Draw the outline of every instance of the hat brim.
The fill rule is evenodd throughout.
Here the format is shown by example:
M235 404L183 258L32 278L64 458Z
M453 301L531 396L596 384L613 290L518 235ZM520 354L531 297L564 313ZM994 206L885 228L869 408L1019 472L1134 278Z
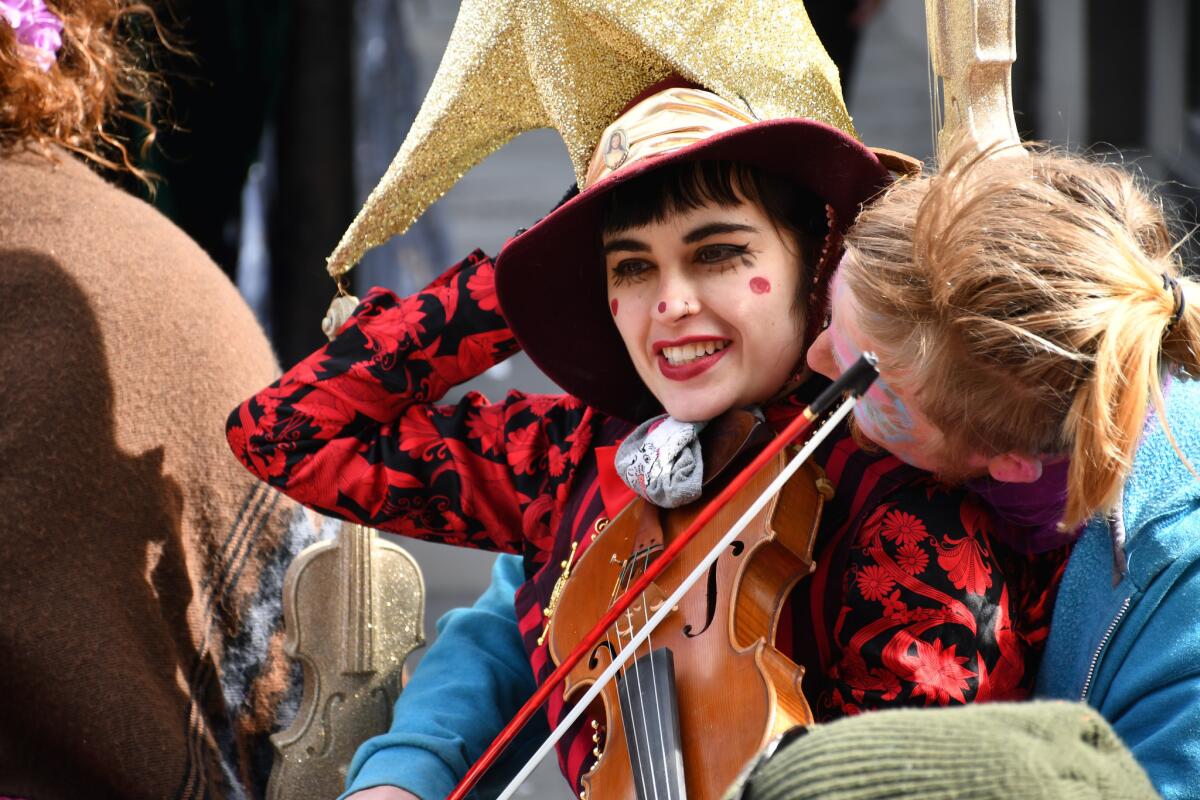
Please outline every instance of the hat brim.
M865 145L832 126L809 119L776 119L756 123L717 134L701 142L625 166L585 190L505 245L496 261L496 285L501 309L520 345L539 368L567 392L609 415L636 422L660 412L661 407L637 374L609 312L602 242L604 199L613 188L666 165L688 161L719 160L743 162L790 180L831 206L841 226L853 220L861 206L889 182L889 172Z

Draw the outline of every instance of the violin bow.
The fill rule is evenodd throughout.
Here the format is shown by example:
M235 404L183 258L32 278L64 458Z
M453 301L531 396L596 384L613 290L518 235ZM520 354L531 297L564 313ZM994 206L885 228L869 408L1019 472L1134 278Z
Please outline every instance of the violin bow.
M711 565L813 453L817 447L849 412L877 375L877 360L873 354L865 353L811 403L777 436L704 508L690 525L664 549L645 571L612 605L607 612L527 701L450 794L447 800L462 800L542 704L563 681L574 667L606 634L621 614L627 610L703 528L767 462L814 426L819 418L841 398L845 398L790 462L645 624L564 718L500 796L500 800L509 798L542 759L586 709L588 705L695 583L705 575Z

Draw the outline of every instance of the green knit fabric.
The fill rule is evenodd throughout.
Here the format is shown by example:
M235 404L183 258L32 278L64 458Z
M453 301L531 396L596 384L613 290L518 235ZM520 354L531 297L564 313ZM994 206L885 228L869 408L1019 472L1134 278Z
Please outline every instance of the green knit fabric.
M988 703L949 709L901 709L875 712L816 726L806 735L785 746L754 770L745 800L877 800L903 798L974 800L1078 800L1098 798L1133 800L1158 797L1147 776L1101 716L1085 705L1062 702ZM725 797L734 798L744 782L741 778Z

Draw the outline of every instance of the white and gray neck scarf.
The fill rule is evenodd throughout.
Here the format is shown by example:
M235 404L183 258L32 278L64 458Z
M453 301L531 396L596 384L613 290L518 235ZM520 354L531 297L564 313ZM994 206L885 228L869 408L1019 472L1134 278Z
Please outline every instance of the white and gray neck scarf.
M698 435L707 422L685 423L664 414L647 421L634 430L621 444L617 453L615 463L618 474L634 492L656 506L666 508L677 508L700 498L703 480L703 462Z

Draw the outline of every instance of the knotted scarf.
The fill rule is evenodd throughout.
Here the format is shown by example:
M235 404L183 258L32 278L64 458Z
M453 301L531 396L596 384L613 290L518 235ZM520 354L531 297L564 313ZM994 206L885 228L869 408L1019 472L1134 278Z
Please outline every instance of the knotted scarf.
M703 462L698 435L707 422L690 423L679 421L667 415L661 415L645 422L633 431L621 444L616 454L616 469L618 474L634 492L656 506L664 508L676 508L700 498L703 479Z

